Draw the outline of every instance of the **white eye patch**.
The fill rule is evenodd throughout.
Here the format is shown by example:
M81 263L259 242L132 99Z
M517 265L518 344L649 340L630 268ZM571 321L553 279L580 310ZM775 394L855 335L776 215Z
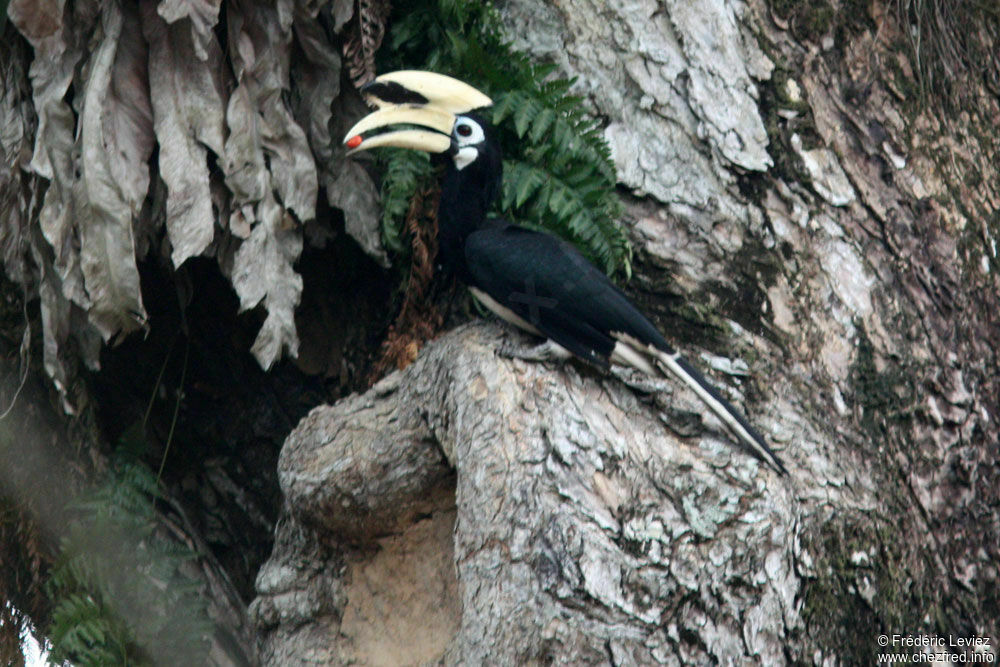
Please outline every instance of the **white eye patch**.
M475 121L467 117L459 116L455 124L453 131L453 135L459 147L472 146L481 143L485 138L485 134L481 126Z
M462 170L477 159L479 155L479 150L477 146L485 140L485 132L479 123L472 119L464 116L458 116L452 134L458 148L454 155L454 162L457 169Z

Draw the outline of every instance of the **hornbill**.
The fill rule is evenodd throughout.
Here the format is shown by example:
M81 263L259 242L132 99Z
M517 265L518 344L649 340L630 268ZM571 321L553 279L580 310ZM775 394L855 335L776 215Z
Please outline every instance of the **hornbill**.
M361 89L368 102L378 108L350 128L344 141L351 153L383 146L402 147L447 155L438 214L439 232L439 265L465 282L477 300L500 317L533 334L548 339L547 350L563 357L574 355L605 370L613 363L636 368L652 376L664 376L668 370L684 381L727 426L762 460L783 475L788 471L757 430L685 359L671 347L654 325L606 276L569 244L553 236L488 217L490 206L500 192L502 175L501 153L490 126L476 111L493 105L491 99L471 86L447 76L423 71L399 71L381 75ZM364 137L365 133L395 125L405 127Z

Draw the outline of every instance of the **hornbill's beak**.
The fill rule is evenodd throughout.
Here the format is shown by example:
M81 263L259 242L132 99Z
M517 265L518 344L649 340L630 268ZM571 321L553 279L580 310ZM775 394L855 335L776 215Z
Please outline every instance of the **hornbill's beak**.
M344 140L349 150L347 155L382 146L392 146L420 150L433 153L446 152L451 146L451 134L457 115L492 105L491 99L471 86L448 76L424 71L408 70L384 74L362 87L361 91L369 103L379 108L363 118L349 130ZM363 138L362 133L388 126L401 124L414 125L430 129L400 129Z

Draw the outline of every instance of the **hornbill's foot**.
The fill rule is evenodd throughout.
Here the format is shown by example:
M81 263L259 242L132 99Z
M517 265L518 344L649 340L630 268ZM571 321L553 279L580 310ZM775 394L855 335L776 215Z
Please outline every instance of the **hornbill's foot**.
M648 395L672 394L673 386L667 378L650 376L634 368L613 364L610 369L612 375L632 389Z
M501 344L497 352L501 357L512 359L519 359L532 362L562 362L573 356L566 349L551 340L547 340L540 344L528 347L515 339L507 338Z

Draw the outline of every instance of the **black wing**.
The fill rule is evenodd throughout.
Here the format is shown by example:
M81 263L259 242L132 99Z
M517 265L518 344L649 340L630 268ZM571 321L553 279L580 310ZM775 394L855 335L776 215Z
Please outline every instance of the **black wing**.
M692 366L673 350L655 327L602 272L591 264L572 246L552 236L504 223L498 223L469 235L465 248L466 269L471 286L479 289L532 325L540 332L576 355L605 368L617 341L612 334L624 334L645 345L652 345L660 351L659 362L683 379L728 426L747 444L754 455L773 466L782 475L788 471L759 432Z
M669 353L673 351L656 328L605 275L569 244L550 235L509 224L497 224L472 233L465 243L465 257L471 286L478 288L528 322L549 338L580 357L605 367L616 342L611 333L623 333Z

